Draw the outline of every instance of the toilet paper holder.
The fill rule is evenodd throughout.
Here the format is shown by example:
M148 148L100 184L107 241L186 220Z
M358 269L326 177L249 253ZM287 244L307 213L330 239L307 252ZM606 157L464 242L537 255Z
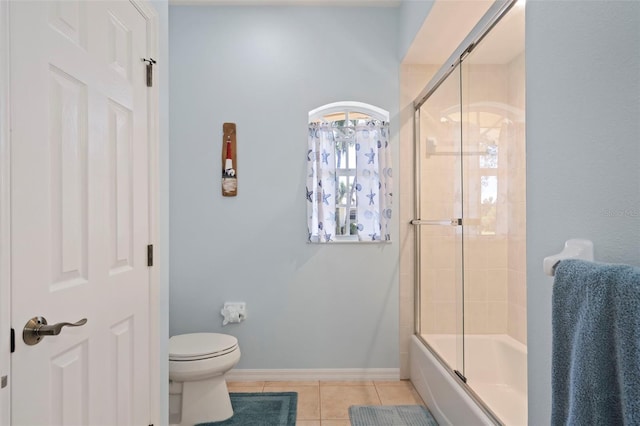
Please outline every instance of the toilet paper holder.
M246 302L225 302L220 314L224 317L222 326L232 323L239 323L247 319Z

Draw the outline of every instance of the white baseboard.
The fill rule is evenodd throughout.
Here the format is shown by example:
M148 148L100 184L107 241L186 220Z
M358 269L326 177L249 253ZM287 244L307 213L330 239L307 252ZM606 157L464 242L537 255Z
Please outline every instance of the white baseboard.
M365 368L363 369L233 369L224 376L227 381L332 381L355 381L378 380L399 380L400 376L400 372L399 368Z

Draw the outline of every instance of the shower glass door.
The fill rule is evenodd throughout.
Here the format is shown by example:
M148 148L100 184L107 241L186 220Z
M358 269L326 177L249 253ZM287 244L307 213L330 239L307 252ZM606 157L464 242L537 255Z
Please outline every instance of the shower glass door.
M417 313L417 332L450 368L463 374L464 358L463 279L462 255L463 251L462 228L458 220L462 215L462 176L460 95L459 72L455 71L446 79L416 113L416 132L417 136L416 153L416 167L420 190L417 194L417 209L416 236L420 255L417 266L419 279L418 288L420 308Z
M492 27L463 52L459 62L440 71L451 73L442 81L439 75L428 85L415 118L416 200L416 332L424 341L466 384L464 388L489 416L508 424L526 424L527 415L526 372L526 228L525 93L524 4L511 3L510 7Z
M461 62L460 71L463 153L463 202L464 288L465 374L467 383L502 420L509 424L522 424L526 419L526 403L514 398L516 388L505 372L505 365L491 361L488 351L494 347L486 343L500 336L525 340L523 331L524 319L520 320L515 315L524 314L524 291L526 287L526 264L524 256L526 226L525 215L525 103L524 12L522 6L515 6L474 48Z

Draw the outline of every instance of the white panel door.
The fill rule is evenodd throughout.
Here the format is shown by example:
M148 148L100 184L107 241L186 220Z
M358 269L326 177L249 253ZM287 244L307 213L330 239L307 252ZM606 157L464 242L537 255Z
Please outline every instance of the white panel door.
M11 198L12 326L16 331L16 349L11 358L12 425L149 425L149 273L145 252L149 239L149 181L146 68L141 59L147 57L147 21L128 1L62 1L16 1L10 3L11 46ZM84 327L64 327L59 335L46 337L36 345L28 346L22 339L23 326L34 316L43 316L50 324L88 319Z

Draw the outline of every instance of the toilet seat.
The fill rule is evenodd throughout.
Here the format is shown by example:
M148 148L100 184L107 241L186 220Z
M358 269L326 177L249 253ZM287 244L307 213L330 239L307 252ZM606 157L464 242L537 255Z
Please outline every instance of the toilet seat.
M173 336L169 339L169 361L193 361L219 357L230 353L238 349L238 340L233 336L217 333L192 333Z

